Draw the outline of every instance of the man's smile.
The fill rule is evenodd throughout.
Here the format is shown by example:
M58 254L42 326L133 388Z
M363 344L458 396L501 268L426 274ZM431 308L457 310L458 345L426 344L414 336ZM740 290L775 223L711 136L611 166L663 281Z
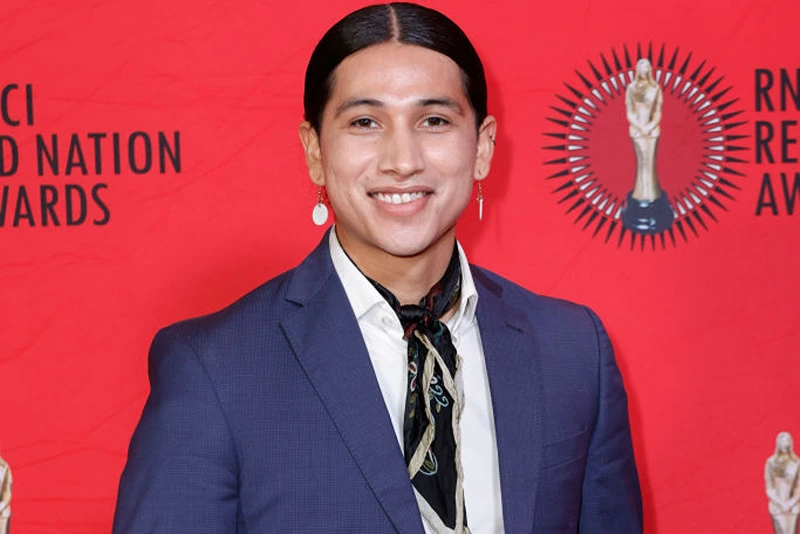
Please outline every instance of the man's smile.
M382 202L390 204L406 204L422 198L431 193L421 191L397 193L382 192L370 193L370 196Z

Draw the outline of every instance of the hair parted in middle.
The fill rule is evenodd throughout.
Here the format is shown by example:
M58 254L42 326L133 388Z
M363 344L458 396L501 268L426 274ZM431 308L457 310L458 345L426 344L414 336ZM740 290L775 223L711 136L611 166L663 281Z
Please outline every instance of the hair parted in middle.
M487 115L487 88L483 65L475 49L463 31L450 19L438 11L411 3L398 2L364 7L347 15L328 30L316 46L307 66L304 88L304 117L318 133L320 129L323 113L335 82L334 70L345 58L367 47L388 42L396 42L424 47L442 54L453 60L461 69L464 82L464 90L476 116L476 127L480 126Z

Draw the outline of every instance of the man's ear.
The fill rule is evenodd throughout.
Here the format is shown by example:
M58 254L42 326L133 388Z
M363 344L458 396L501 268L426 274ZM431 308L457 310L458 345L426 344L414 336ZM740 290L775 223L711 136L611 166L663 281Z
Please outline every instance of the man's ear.
M497 124L496 119L490 115L485 118L478 131L477 154L474 175L474 180L483 180L489 173L494 152Z
M318 186L325 186L322 169L321 152L319 138L318 134L308 121L303 121L299 127L299 136L304 149L306 162L310 178L313 183Z

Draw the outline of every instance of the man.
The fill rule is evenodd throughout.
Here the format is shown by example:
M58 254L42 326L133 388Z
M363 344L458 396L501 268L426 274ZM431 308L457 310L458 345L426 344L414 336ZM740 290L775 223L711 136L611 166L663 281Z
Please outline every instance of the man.
M217 314L175 325L156 336L150 357L151 394L131 444L128 464L121 480L115 533L164 532L520 533L535 532L630 533L641 532L641 504L628 424L625 394L608 340L597 318L583 307L537 296L484 270L470 267L455 240L455 226L471 197L474 184L489 175L497 121L486 113L486 85L480 60L463 32L440 13L410 4L389 4L355 11L328 31L313 54L306 74L305 117L300 133L312 182L325 189L337 224L300 266L273 280ZM316 207L315 222L321 222L326 208Z

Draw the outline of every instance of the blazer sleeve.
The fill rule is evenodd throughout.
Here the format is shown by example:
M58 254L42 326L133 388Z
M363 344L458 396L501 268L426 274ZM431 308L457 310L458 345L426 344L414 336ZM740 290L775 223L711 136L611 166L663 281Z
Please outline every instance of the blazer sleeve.
M149 359L150 394L130 444L127 464L121 478L113 527L113 534L129 534L204 533L225 534L237 532L238 510L238 472L236 451L232 436L211 379L196 352L177 326L160 331L152 343Z
M598 317L588 309L596 331L599 356L599 400L594 429L590 440L583 485L579 532L583 534L605 534L609 533L630 534L641 533L643 528L642 502L630 433L626 394L610 341Z

